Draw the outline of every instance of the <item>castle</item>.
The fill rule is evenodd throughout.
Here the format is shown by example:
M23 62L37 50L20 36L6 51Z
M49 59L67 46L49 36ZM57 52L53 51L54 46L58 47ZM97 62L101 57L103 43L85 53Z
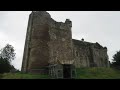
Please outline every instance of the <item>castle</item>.
M51 17L49 13L45 11L32 11L32 12L29 17L29 19L26 37L24 52L22 66L22 72L37 73L49 73L51 76L59 78L74 78L75 76L76 71L75 68L86 67L109 67L109 64L107 52L107 48L102 46L98 43L92 43L84 41L84 39L80 40L78 40L72 39L72 33L71 31L72 27L72 23L68 18L64 23L62 22L57 22L53 19Z

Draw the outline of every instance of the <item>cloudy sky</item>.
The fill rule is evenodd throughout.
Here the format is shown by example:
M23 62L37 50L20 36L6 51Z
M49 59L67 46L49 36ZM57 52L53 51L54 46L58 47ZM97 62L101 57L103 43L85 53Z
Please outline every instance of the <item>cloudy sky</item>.
M102 46L106 46L108 49L109 60L111 61L112 57L116 52L116 51L120 50L120 45L119 41L120 37L120 11L48 11L51 15L53 19L59 22L63 22L67 19L69 19L71 20L73 24L72 29L72 34L74 39L78 39L81 40L81 38L84 38L85 40L86 41L95 43L96 42L100 43ZM16 59L12 62L14 66L18 69L21 69L23 54L25 39L27 28L28 21L29 15L32 12L30 11L0 11L0 48L2 48L8 43L12 45L15 49L16 55Z

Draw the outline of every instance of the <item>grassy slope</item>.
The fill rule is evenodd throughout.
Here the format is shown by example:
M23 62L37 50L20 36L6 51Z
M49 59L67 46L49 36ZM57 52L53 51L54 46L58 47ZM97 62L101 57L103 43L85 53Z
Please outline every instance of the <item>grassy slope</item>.
M79 68L81 69L77 69L77 78L75 79L120 79L120 71L112 69L113 68ZM32 74L28 74L16 73L15 74L11 73L7 73L2 75L0 73L0 78L5 79L49 79L51 78L47 75L43 75L35 74L37 75Z
M6 73L2 75L2 79L48 79L50 77L48 75L44 75L34 74L29 74L15 73Z
M120 71L110 68L80 68L82 69L77 69L77 79L120 79Z

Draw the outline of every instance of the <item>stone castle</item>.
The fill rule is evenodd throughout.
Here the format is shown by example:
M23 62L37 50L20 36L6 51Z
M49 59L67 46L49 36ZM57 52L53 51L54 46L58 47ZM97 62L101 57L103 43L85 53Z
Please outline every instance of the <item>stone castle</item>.
M45 11L32 11L32 12L29 17L28 27L26 37L24 52L23 59L22 68L22 72L37 73L49 73L51 76L59 78L74 78L75 76L76 71L75 68L86 67L108 67L109 65L108 57L107 52L107 48L102 46L98 43L92 43L84 41L84 39L80 40L78 40L72 39L72 35L71 31L72 27L72 23L68 18L64 23L62 22L57 22L53 19L51 18L50 14Z

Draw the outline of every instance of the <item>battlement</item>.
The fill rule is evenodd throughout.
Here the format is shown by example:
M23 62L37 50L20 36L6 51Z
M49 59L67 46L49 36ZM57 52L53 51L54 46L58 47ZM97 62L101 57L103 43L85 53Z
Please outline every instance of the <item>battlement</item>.
M33 21L33 26L37 27L36 26L36 25L45 24L46 24L51 28L55 28L63 30L71 30L72 25L72 21L71 21L68 19L65 20L65 22L58 22L54 20L48 12L44 11L32 11L31 15L32 15L33 18L34 16Z
M83 41L74 39L72 39L72 40L74 44L75 45L79 47L88 47L92 46L94 48L98 49L102 49L107 50L107 47L104 47L97 42L95 43Z
M51 18L51 16L48 12L44 11L32 11L31 15L32 14L41 16L39 17L44 17Z
M71 28L72 26L72 21L69 20L71 19L66 19L65 23L68 24Z

